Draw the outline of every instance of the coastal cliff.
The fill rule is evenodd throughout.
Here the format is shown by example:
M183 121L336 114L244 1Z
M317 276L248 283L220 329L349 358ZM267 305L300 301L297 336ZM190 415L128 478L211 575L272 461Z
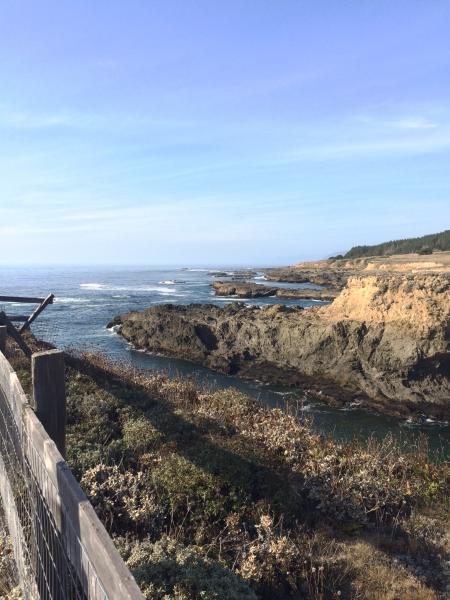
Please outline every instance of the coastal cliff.
M307 389L319 390L332 401L344 402L359 401L393 413L420 411L443 418L448 417L450 404L450 278L449 274L376 275L350 277L346 287L330 306L305 310L278 305L262 308L235 304L221 308L211 305L172 306L163 305L117 317L109 324L137 348L188 359L219 371L257 379L301 386Z

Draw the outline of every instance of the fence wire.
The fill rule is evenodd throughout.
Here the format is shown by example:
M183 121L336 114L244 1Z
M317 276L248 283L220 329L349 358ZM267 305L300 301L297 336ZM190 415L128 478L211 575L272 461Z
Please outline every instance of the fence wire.
M107 596L84 549L66 509L53 482L49 477L42 457L34 445L22 423L17 423L8 401L0 388L0 474L3 487L2 495L8 497L9 510L13 510L13 520L9 519L9 528L16 554L20 579L25 598L40 598L46 600L79 600L90 599L107 600ZM76 574L83 573L82 579Z

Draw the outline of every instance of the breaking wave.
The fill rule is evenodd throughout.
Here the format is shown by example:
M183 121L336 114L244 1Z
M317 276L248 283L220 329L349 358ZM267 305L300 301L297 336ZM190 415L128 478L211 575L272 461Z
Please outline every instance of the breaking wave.
M99 290L103 291L126 292L155 292L163 294L175 294L176 292L175 288L151 285L133 286L120 286L104 284L94 283L84 283L79 286L85 289L98 291Z

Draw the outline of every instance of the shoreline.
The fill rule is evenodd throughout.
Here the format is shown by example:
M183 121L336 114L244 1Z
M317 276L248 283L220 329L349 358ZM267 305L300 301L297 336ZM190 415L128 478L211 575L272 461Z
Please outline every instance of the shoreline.
M450 281L449 274L368 274L359 277L353 276L333 303L324 306L305 309L276 304L257 307L235 302L220 308L211 304L161 305L117 317L108 324L116 326L117 332L137 349L161 354L167 357L188 360L217 372L234 375L247 380L257 380L305 392L320 394L330 406L346 407L356 400L369 410L398 417L433 418L445 422L449 416L448 393L450 389L447 368L446 342Z
M211 373L236 379L237 386L229 386L237 389L245 395L250 395L237 387L239 381L253 383L262 387L281 387L283 392L273 391L281 397L293 394L306 396L300 401L307 403L311 402L318 407L322 406L340 411L360 410L367 414L382 418L385 417L397 420L399 426L409 424L420 428L425 425L433 427L449 427L450 419L435 418L432 403L429 411L429 404L418 407L414 405L393 406L389 401L376 401L364 395L360 390L346 389L331 381L320 380L316 378L300 377L298 373L281 368L277 368L272 365L269 371L256 369L252 372L231 374L224 371L207 367L186 356L181 356L176 353L165 352L137 347L128 339L121 335L117 325L106 328L117 336L133 351L151 357L158 357L168 360L174 360L186 362L195 367L200 367ZM184 378L181 374L175 373L170 379ZM198 385L208 387L208 382L200 381ZM289 384L286 379L289 375L293 378ZM270 404L260 401L269 408L274 408ZM224 389L219 384L217 390ZM422 432L419 428L417 435Z

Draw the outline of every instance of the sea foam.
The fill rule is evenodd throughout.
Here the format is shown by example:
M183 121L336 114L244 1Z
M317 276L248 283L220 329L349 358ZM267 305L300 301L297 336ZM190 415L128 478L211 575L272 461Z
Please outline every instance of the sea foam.
M85 289L98 291L99 290L105 291L122 292L155 292L163 294L175 294L177 289L158 285L126 286L121 286L105 284L93 283L84 283L79 286Z

